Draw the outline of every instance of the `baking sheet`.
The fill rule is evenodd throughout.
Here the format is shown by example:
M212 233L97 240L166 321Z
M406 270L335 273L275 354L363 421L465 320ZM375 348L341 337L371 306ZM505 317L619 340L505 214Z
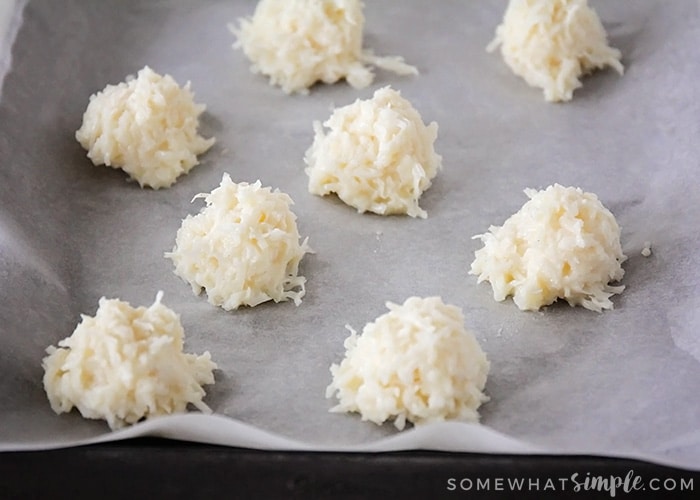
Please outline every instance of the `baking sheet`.
M626 72L622 78L607 70L588 77L571 103L553 105L510 73L499 57L484 51L505 8L505 1L366 1L366 45L382 55L402 55L422 72L419 77L401 77L379 71L373 86L359 92L344 84L314 87L310 96L287 96L250 71L225 24L253 12L255 1L111 1L65 0L60 7L48 0L29 1L0 100L0 392L0 450L52 448L147 434L254 448L372 451L408 449L528 453L583 453L635 457L695 469L700 469L700 320L698 236L699 127L700 17L697 0L592 2L604 21L612 45L622 50ZM72 333L81 313L94 314L100 296L123 298L135 305L150 305L158 289L165 292L164 303L182 315L188 353L209 350L220 368L205 400L215 411L213 416L193 414L155 419L112 434L104 423L84 420L77 413L54 415L41 386L43 349ZM461 308L492 363L481 425L448 423L397 432L390 423L380 427L354 416L327 413L334 401L323 398L331 363L342 360L346 323L358 329L384 312L384 301L400 302L412 295L437 295ZM601 314L557 304L540 313L520 312L511 301L496 304L488 287L467 274L479 242L470 238L503 221L525 202L525 187L543 188L555 182L595 192L621 223L626 292L614 298L615 309ZM301 233L317 252L304 258L300 273L309 279L304 303L266 304L229 313L213 307L175 276L163 253L171 249L181 219L201 208L191 197L216 187L225 171L236 181L260 181L291 194ZM441 126L436 146L445 167L420 202L430 215L427 220L359 214L336 199L308 195L302 157L313 139L312 120L325 120L333 107L347 104L387 84L401 90L426 119ZM192 84L197 100L208 106L200 131L218 141L192 172L166 191L141 190L120 171L92 166L74 137L90 94L146 66ZM653 256L641 257L644 241L652 242Z

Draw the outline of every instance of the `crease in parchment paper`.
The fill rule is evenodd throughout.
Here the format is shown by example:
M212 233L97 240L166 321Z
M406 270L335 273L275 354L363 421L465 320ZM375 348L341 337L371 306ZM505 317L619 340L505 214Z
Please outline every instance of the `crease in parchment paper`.
M12 60L11 55L11 49L16 35L19 30L22 23L22 12L28 0L8 0L0 4L0 99L2 95L3 82L6 74L10 69Z

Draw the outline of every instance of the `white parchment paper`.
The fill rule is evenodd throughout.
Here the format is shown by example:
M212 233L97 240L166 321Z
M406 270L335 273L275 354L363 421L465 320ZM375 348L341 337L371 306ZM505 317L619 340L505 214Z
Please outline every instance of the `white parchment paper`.
M373 87L358 92L345 84L315 87L309 96L287 96L250 71L225 24L253 12L255 1L122 0L30 0L12 52L12 68L6 76L0 108L0 450L44 449L147 434L254 448L372 451L408 449L528 453L587 453L641 458L700 470L700 368L699 229L700 7L696 0L622 0L593 2L608 29L611 44L624 52L625 76L606 70L588 78L571 103L555 105L510 73L499 57L484 50L502 16L505 1L366 0L366 45L382 55L401 55L421 70L419 77L401 77L379 71ZM327 413L334 402L323 398L331 364L342 359L346 323L358 329L384 312L384 301L402 302L410 295L437 295L461 307L492 363L481 425L449 423L398 432L390 424L380 427L354 416ZM123 298L135 305L148 305L162 288L165 304L181 313L188 353L209 350L220 368L206 398L216 415L193 414L155 419L112 434L104 423L84 420L76 413L58 416L51 411L41 384L44 348L71 334L81 313L94 314L100 296ZM525 203L524 187L543 188L556 182L596 193L620 222L625 253L625 292L614 299L615 310L600 314L559 304L539 313L520 312L511 301L495 303L488 285L479 285L467 272L479 243L470 238L503 221ZM175 276L163 253L171 249L180 220L202 206L191 197L216 187L225 171L238 181L256 181L281 189L293 197L300 230L317 252L302 261L301 273L309 279L304 303L266 304L229 313L212 307ZM429 213L428 220L360 215L336 199L308 195L302 156L313 140L312 120L325 120L333 107L347 104L387 84L401 90L427 120L439 122L438 149L445 167L420 203ZM74 138L90 95L146 65L192 85L198 101L208 105L201 131L218 142L190 174L165 191L142 190L119 171L92 165ZM652 243L653 255L645 259L640 253L646 240Z
M4 77L11 65L11 48L18 30L21 25L23 8L27 0L4 0L0 5L0 98L2 94L2 86Z

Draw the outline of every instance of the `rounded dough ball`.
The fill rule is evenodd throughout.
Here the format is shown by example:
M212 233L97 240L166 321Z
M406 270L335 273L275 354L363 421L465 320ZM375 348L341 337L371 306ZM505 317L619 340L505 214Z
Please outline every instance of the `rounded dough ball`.
M239 19L240 27L231 24L229 28L237 38L234 48L241 48L252 64L251 71L269 76L271 85L280 86L285 93L307 94L310 87L317 82L332 84L344 78L355 88L364 88L373 81L374 75L365 64L371 64L399 74L417 74L417 69L404 63L401 57L377 57L370 51L362 51L364 21L363 4L360 0L259 0L252 18Z
M387 87L377 90L372 98L367 100L357 100L352 104L334 110L329 119L323 125L330 130L325 131L319 122L314 122L315 137L312 146L307 150L305 158L309 192L321 196L336 193L340 199L361 213L367 211L382 215L403 214L425 218L428 214L418 206L418 201L424 191L428 189L441 167L442 158L434 152L434 143L437 137L438 125L434 122L426 126L417 110L395 90Z
M478 276L478 282L490 281L496 301L502 301L510 295L521 310L537 310L561 298L573 306L579 305L597 312L614 307L610 297L623 291L625 286L611 286L608 282L620 280L624 274L621 264L626 258L621 249L619 227L612 213L604 207L595 195L574 187L566 187L556 184L541 191L526 188L525 192L530 199L519 211L506 220L503 226L491 226L488 233L476 236L485 244L475 254L470 273Z
M333 381L327 388L326 397L332 397L336 392L339 403L330 410L336 412L359 412L363 419L379 424L391 419L400 431L407 421L419 424L447 420L474 422L480 418L476 409L489 398L483 394L490 365L474 335L464 327L464 317L460 308L446 304L438 297L421 298L411 297L401 305L386 303L389 311L366 325L359 336L349 327L351 334L345 341L346 355L342 362L331 366Z
M161 76L147 66L138 72L137 77L129 76L126 81L115 85L109 85L102 91L91 96L81 127L76 133L76 139L88 152L88 156L95 165L104 165L123 170L142 187L146 186L156 189L170 187L180 175L188 173L198 162L197 156L207 151L215 142L214 138L206 139L198 135L199 116L205 109L205 105L195 104L189 81L182 89L169 75Z
M254 306L269 300L277 302L292 299L298 306L305 293L305 278L297 275L300 261L310 250L305 239L301 244L294 214L289 207L294 203L288 195L268 187L262 188L259 181L253 184L233 182L228 174L224 174L220 186L208 194L198 194L195 198L204 198L206 205L196 216L188 215L177 232L175 246L166 256L175 264L175 273L190 284L196 295L205 289L210 303L228 310L237 309L240 305Z
M610 66L622 75L624 68L620 62L621 52L608 46L606 32L597 14L588 4L587 0L511 0L506 10L502 24L498 26L495 38L488 47L489 52L500 46L503 59L513 72L524 79L530 86L542 88L547 101L570 101L574 91L581 86L580 77L594 70Z
M50 346L42 364L45 371L43 384L52 408L57 413L69 412L75 406L85 418L106 420L112 430L153 416L184 412L189 404L208 414L212 411L201 399L206 395L201 385L214 383L213 371L216 367L207 351L200 356L183 353L184 332L178 315L161 303L162 292L158 292L154 305L135 308L120 300L101 298L95 317L84 315L71 336L60 341L58 347Z

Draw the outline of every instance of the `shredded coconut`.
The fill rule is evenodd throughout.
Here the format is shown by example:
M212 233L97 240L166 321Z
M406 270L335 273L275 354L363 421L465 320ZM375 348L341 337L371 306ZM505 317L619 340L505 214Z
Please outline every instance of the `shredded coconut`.
M355 88L364 88L373 82L374 75L368 65L372 65L403 75L419 73L416 68L405 63L401 57L377 57L371 51L362 49L364 19L362 2L358 0L261 0L257 5L253 17L240 19L240 28L232 24L228 26L237 38L234 48L241 48L252 64L251 71L269 76L271 84L280 86L285 93L308 93L308 89L316 82L334 83L344 78Z
M587 0L510 0L502 24L498 26L495 38L487 48L490 52L500 46L503 59L515 74L523 78L530 86L543 88L546 101L570 101L575 90L581 86L580 77L594 70L610 66L622 75L625 68L620 62L621 52L608 46L606 32L597 14L588 4Z
M154 416L182 412L191 404L203 412L210 413L210 409L201 399L206 395L201 385L214 383L213 371L216 367L207 351L200 356L183 353L184 333L178 315L161 303L162 292L158 292L154 305L134 308L122 300L101 298L95 317L84 315L71 336L60 341L58 347L50 346L46 351L48 356L43 359L44 387L53 410L58 414L77 408L85 419L105 419L112 430Z
M277 302L292 299L298 306L305 293L305 278L297 275L300 262L305 253L311 252L306 238L301 244L295 217L290 208L294 201L285 193L261 185L260 180L253 184L233 182L228 174L224 174L220 186L208 194L199 194L194 199L203 198L207 204L198 215L186 217L177 233L174 250L165 254L175 264L175 273L190 284L196 295L205 289L210 303L228 310L237 309L240 305L254 306L269 300Z
M199 116L205 109L204 105L194 103L194 97L189 82L181 89L170 75L161 76L147 66L138 72L137 77L129 76L126 81L116 85L109 85L102 91L91 96L81 127L76 133L76 138L87 152L94 165L104 165L123 170L142 187L146 186L156 189L170 187L180 175L188 173L198 162L197 155L204 153L214 144L214 138L206 139L198 135Z
M608 282L620 280L624 274L621 264L626 258L621 249L619 227L612 213L601 204L596 195L583 192L580 188L566 187L556 184L541 191L526 188L525 192L530 199L517 213L508 218L502 226L491 226L486 234L474 236L483 242L484 247L476 251L470 274L478 275L478 282L490 281L495 301L501 301L512 295L515 303L522 310L537 310L561 298L573 306L579 305L597 312L614 307L610 297L623 291L625 286L611 286Z
M314 122L315 137L312 146L307 150L305 158L309 192L321 196L336 193L340 199L360 212L370 211L381 215L404 214L426 218L428 214L418 206L418 201L424 191L428 189L441 167L441 157L435 153L433 144L437 137L438 125L434 122L426 126L417 110L398 92L386 86L376 91L370 100L357 100L352 104L334 110L331 116L323 125L330 130L326 133L320 122Z
M398 430L404 429L406 421L421 424L449 419L472 422L479 421L478 407L489 399L483 392L489 369L489 362L473 334L464 328L464 317L460 308L446 304L438 297L421 298L411 297L401 305L386 303L389 311L366 325L359 336L348 325L351 335L345 340L346 358L339 364L333 364L330 369L333 379L326 392L328 398L337 393L338 403L331 412L360 412L362 419L380 424L392 418Z

